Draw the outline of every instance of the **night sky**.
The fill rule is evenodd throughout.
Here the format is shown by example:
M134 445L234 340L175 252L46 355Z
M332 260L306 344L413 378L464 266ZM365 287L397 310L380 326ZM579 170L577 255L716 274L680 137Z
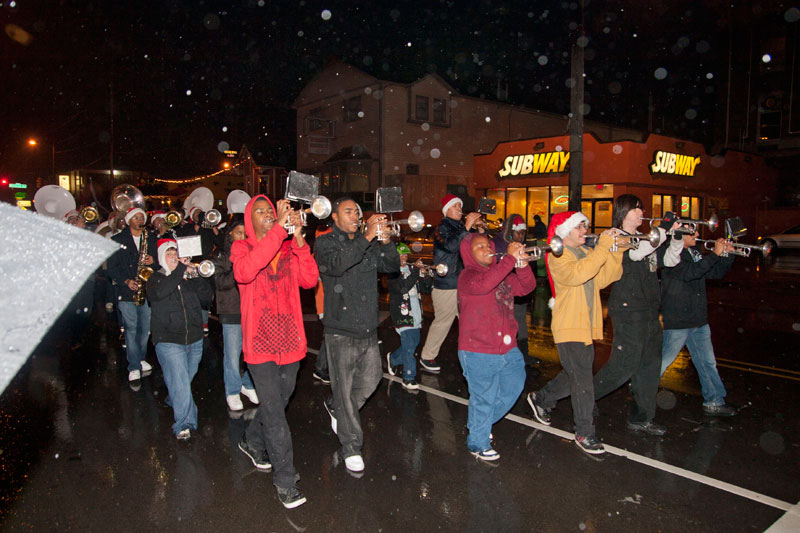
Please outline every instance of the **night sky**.
M489 1L375 2L238 0L227 2L165 1L0 1L0 15L5 29L1 50L3 127L0 133L0 173L21 178L50 170L50 142L55 141L56 171L71 168L108 168L112 86L115 167L146 171L164 178L181 178L217 171L223 158L219 150L222 142L237 150L245 143L259 162L293 168L295 161L295 113L290 106L305 84L335 57L381 79L409 82L431 72L438 73L462 94L495 99L499 79L513 103L565 114L569 111L569 49L580 33L580 2L544 1ZM583 15L586 37L586 118L646 130L650 93L654 103L654 131L709 143L721 119L718 98L726 77L729 1L635 1L603 2L586 0ZM42 139L46 145L31 150L25 143L30 136ZM789 8L772 1L769 8L781 13Z

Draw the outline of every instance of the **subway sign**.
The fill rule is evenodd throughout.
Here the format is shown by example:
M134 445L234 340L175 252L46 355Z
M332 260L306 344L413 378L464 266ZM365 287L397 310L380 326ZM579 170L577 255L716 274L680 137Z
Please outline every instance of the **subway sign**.
M566 172L570 156L570 152L564 151L556 151L532 154L516 155L506 157L503 163L503 167L498 172L499 179L510 179L514 177L521 176L541 174L553 174Z
M674 153L662 151L654 151L653 161L649 166L650 173L653 175L660 174L668 174L694 177L696 167L701 161L700 156L690 156Z

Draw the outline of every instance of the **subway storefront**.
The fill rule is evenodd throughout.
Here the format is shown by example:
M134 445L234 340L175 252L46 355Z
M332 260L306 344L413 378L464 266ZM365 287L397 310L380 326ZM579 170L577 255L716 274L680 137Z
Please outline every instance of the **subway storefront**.
M645 216L659 217L666 211L677 212L682 218L707 219L713 212L722 219L739 215L748 227L755 227L757 209L765 209L767 201L775 195L776 171L768 166L760 156L731 151L715 155L707 154L702 144L652 134L644 141L616 141L601 143L588 132L584 135L583 184L581 191L581 210L590 220L592 234L611 227L613 199L623 194L635 194L643 201ZM537 214L546 225L554 214L567 210L569 199L569 136L559 136L499 143L491 153L474 156L474 194L478 199L484 196L497 200L497 213L490 220L504 219L513 214L523 215L531 228Z

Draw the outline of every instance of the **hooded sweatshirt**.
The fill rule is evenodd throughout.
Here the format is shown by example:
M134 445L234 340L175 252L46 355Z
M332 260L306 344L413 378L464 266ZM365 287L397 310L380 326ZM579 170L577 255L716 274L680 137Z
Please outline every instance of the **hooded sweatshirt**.
M259 199L265 200L274 208L266 196L259 195L252 198L246 206L244 220L247 238L233 243L231 250L234 276L238 284L241 301L241 314L244 360L251 365L272 362L281 365L291 364L305 357L307 347L298 287L309 289L316 285L319 273L308 244L298 247L294 238L286 240L288 235L285 229L276 222L261 240L256 239L251 217L252 205Z
M479 234L467 234L460 243L460 253L464 268L458 279L459 335L458 350L490 354L504 354L517 346L516 337L518 326L514 313L514 297L526 295L535 289L536 282L531 268L522 268L513 272L516 262L513 256L506 255L497 263L487 267L479 264L472 256L471 243ZM494 251L494 245L490 242L490 245Z

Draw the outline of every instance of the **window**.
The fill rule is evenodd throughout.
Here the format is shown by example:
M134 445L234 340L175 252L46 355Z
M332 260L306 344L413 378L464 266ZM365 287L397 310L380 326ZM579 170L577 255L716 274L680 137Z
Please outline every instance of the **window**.
M446 124L446 104L445 100L439 99L434 98L433 103L433 122L437 124Z
M415 120L426 121L428 120L429 112L429 98L424 96L415 96L415 111L414 116Z
M693 219L700 219L702 215L702 199L698 197L688 196L684 196L678 197L674 195L668 195L654 194L652 198L652 218L661 218L667 212L673 212L682 218ZM678 199L681 199L679 204Z
M419 166L418 164L414 164L408 163L410 164L406 164L406 174L411 175L419 175Z
M763 141L776 140L781 138L781 111L760 111L759 116L759 139Z
M324 128L325 124L322 118L322 107L318 107L310 111L308 121L308 129L309 133L317 131Z
M345 100L344 105L344 122L351 122L361 119L360 113L363 117L361 101L361 96L356 96Z

